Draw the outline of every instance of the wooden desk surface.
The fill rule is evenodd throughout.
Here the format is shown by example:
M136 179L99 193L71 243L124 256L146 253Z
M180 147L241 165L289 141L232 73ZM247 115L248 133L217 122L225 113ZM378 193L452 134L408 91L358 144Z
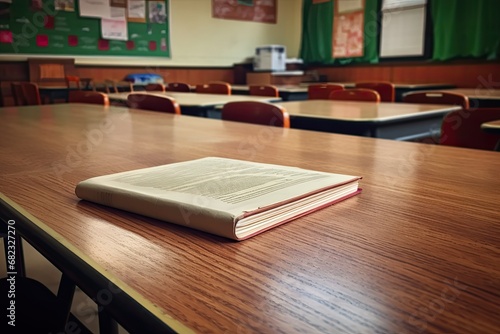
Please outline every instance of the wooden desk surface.
M474 88L457 88L455 89L450 89L440 90L438 91L448 92L466 95L470 98L478 99L493 100L500 100L500 89L496 89Z
M1 132L0 191L50 227L112 275L145 297L166 313L195 331L202 333L340 333L497 333L500 329L500 178L500 155L495 152L277 128L122 108L64 104L16 108L0 108ZM239 243L230 241L186 228L79 201L73 192L77 182L93 176L204 157L217 156L296 166L318 170L363 176L362 194Z
M500 134L500 120L495 120L497 121L492 121L481 124L481 128L486 131L490 133Z
M180 106L201 107L208 107L222 105L229 102L238 101L251 101L274 102L281 101L281 98L266 97L235 95L209 94L192 93L174 92L167 92L163 93L159 92L148 92L148 94L163 95L169 96L173 98L178 102ZM107 94L110 100L121 101L126 101L128 96L130 93L124 92L126 93L115 93ZM144 91L139 93L145 93Z
M366 121L375 122L390 121L400 119L406 119L414 117L418 118L426 115L437 114L444 114L451 111L460 109L459 107L448 105L415 104L405 103L394 103L382 102L378 103L349 101L325 100L305 100L303 101L292 101L280 102L279 105L283 106L291 116L296 116L351 121Z

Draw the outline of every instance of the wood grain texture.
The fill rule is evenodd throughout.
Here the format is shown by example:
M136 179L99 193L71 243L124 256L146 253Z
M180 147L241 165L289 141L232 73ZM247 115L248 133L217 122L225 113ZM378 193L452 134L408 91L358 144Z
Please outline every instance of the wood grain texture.
M391 121L399 119L406 119L414 117L418 118L424 115L440 114L444 115L446 113L460 108L455 106L447 105L419 104L411 103L373 102L353 101L331 100L306 100L302 101L289 101L279 102L279 105L283 106L291 116L297 116L313 117L317 118L352 121Z
M269 127L113 107L74 105L48 105L32 107L0 109L2 130L0 191L59 233L100 265L154 303L165 312L199 333L494 333L500 330L500 178L500 154L492 152ZM216 156L295 166L323 171L363 176L362 194L242 242L234 242L201 232L81 201L73 193L78 181L94 176L205 157Z

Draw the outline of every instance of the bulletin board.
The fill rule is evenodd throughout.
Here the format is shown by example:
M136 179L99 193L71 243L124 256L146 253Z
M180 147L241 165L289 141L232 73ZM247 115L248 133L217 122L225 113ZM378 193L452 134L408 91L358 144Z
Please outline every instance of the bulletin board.
M216 18L236 20L251 21L266 23L277 23L277 0L212 0L212 16Z
M363 48L364 42L364 0L339 0L335 2L333 22L333 51L332 58L339 58L362 57L364 52Z
M104 19L98 16L106 12L92 4L100 1L80 0L0 0L0 53L10 54L57 55L114 56L170 57L169 0L157 1L133 0L106 0L102 1L103 6L112 6Z

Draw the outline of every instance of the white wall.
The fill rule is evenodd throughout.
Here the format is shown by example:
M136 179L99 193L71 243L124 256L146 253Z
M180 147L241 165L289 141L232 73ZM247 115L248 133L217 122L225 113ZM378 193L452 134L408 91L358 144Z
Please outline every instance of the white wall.
M172 16L171 27L172 59L169 64L216 65L231 65L236 62L240 62L254 55L256 46L270 44L281 44L287 46L287 57L297 57L299 51L301 30L301 20L302 0L278 0L278 18L276 24L217 19L212 18L211 7L211 0L171 0L171 7Z
M287 58L293 58L298 56L300 44L302 12L302 0L277 0L278 12L277 24L260 23L243 21L216 19L212 18L212 0L170 0L170 25L171 59L165 58L131 57L87 57L75 56L76 64L117 65L193 66L231 66L235 63L241 62L254 55L256 45L279 44L287 46ZM14 55L7 57L2 54L2 60L13 60L26 59L27 55Z

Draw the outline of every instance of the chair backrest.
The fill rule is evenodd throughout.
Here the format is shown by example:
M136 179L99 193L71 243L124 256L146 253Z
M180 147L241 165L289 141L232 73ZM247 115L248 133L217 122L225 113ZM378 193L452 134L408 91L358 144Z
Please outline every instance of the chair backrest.
M284 108L278 105L265 102L255 101L238 101L234 102L225 103L222 109L221 118L225 120L257 124L289 128L290 126L290 122L289 115Z
M179 105L176 100L168 96L164 96L145 93L130 93L127 98L127 103L128 107L133 108L155 111L167 112L168 113L181 114L181 110Z
M26 102L26 105L40 105L42 104L38 86L37 84L30 82L25 82L21 83L24 101Z
M353 88L355 89L338 90L331 92L328 99L337 100L357 101L370 102L380 102L380 95L374 90L358 88Z
M380 96L380 101L385 102L394 102L395 100L395 85L389 82L360 82L355 84L355 88L361 88L370 89L376 91Z
M74 88L79 89L83 89L83 86L79 77L77 76L66 76L65 79L67 88L69 89Z
M103 93L94 91L73 90L69 92L68 99L69 103L78 103L97 104L107 106L109 106L109 99L107 95Z
M23 90L22 85L20 82L15 82L11 83L11 90L14 101L15 106L22 106L26 105L26 103Z
M216 94L231 95L231 85L227 83L223 82L211 82L209 83L196 85L196 93L203 93Z
M165 90L165 86L163 84L157 83L150 83L146 85L145 88L146 91L155 91L164 92Z
M462 106L463 109L469 109L469 101L467 96L461 94L446 92L438 92L440 91L432 92L427 92L412 92L408 93L403 96L403 102L410 103L435 104L440 104L457 105Z
M500 136L486 133L481 128L481 124L487 122L500 119L500 108L480 108L478 109L464 109L451 112L444 117L441 128L440 144L444 145L478 149L493 150L500 137Z
M173 83L169 83L165 86L165 90L167 91L186 92L191 92L191 88L188 84L184 83L176 82L171 82Z
M133 83L129 81L120 81L109 79L105 79L104 82L105 88L107 93L131 92L134 92Z
M330 93L333 91L340 90L344 90L344 86L343 85L331 84L312 84L308 86L308 99L329 99Z
M279 97L279 92L278 88L272 85L250 85L249 88L249 94L253 96L264 96L275 97Z

